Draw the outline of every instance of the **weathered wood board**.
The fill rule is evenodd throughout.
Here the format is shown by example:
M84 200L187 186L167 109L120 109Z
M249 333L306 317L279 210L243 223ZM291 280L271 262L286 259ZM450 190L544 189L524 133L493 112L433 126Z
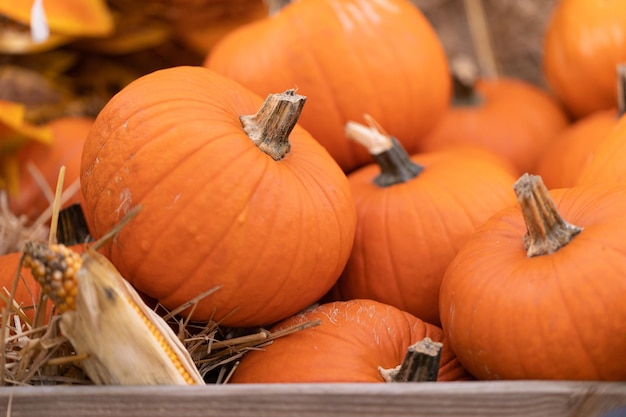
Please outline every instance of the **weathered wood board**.
M0 407L8 417L154 417L169 416L192 417L198 416L243 417L328 417L436 416L445 417L457 416L540 417L626 417L626 383L594 382L577 382L512 381L508 382L468 382L381 384L290 384L216 385L181 387L58 386L48 387L8 387L0 389Z

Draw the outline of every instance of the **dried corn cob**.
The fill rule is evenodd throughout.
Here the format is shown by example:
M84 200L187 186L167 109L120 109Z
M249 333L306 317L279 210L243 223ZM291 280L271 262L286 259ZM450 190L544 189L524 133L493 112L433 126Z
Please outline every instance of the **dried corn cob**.
M204 382L188 352L165 321L147 306L132 287L106 258L88 246L82 256L63 245L46 245L39 243L28 243L24 251L24 265L29 267L44 291L61 313L60 329L72 344L77 354L88 356L81 363L87 375L97 384L144 385L163 384L203 384Z
M33 276L41 286L43 291L51 300L60 313L76 309L76 296L77 292L76 275L82 264L82 260L80 255L63 245L51 245L49 246L37 243L27 242L24 251L24 266L30 268Z

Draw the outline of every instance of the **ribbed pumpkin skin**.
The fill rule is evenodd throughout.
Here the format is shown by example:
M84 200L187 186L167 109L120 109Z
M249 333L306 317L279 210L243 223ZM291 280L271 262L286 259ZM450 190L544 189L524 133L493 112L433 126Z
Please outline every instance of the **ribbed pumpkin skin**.
M374 382L384 382L378 368L391 369L401 364L409 346L428 336L434 341L443 343L438 381L452 381L472 378L460 364L444 339L442 330L393 307L370 300L352 300L345 302L334 302L320 305L313 309L292 317L274 327L274 331L319 319L322 323L315 327L299 331L277 339L262 350L249 352L242 359L231 379L231 383Z
M84 142L93 124L93 119L85 117L64 117L52 121L48 124L53 134L53 141L50 145L37 142L31 142L23 146L18 154L18 160L20 164L20 175L19 194L10 200L10 209L17 214L23 214L32 219L38 218L50 204L42 190L28 169L29 164L33 164L46 180L51 192L55 191L58 179L60 168L65 166L64 190L79 178L82 151ZM65 206L83 201L79 191L67 202Z
M577 380L624 380L626 376L626 362L622 359L626 346L626 303L626 242L623 237L626 229L626 187L614 184L570 188L551 191L558 210L564 219L585 229L567 245L551 255L528 258L522 242L526 227L519 208L515 207L502 211L485 223L464 246L446 271L440 293L442 325L452 347L467 370L479 379L554 379Z
M626 181L626 117L621 116L615 124L614 128L607 133L596 146L588 164L582 168L578 180L579 185L605 182L622 181Z
M407 0L368 1L362 0L300 0L286 6L274 16L237 29L220 40L211 51L204 65L241 83L260 95L295 87L308 94L309 100L300 120L301 124L328 150L346 172L372 161L368 152L345 137L344 128L348 120L363 121L363 114L368 113L401 142L408 152L416 151L420 140L433 126L447 108L451 91L451 82L445 52L435 32L421 12Z
M369 298L398 307L429 323L439 324L438 296L440 283L446 267L470 235L491 215L516 201L512 187L515 180L511 167L499 158L483 150L466 147L416 155L410 159L425 168L418 176L407 182L381 188L372 182L379 172L378 166L374 164L362 168L350 174L349 179L357 209L357 228L353 249L346 267L336 286L341 299Z
M39 296L40 291L40 287L37 283L28 269L21 269L22 277L18 283L14 296L14 300L23 307L29 307L35 305ZM18 268L22 254L20 251L6 254L0 256L0 289L2 289L3 294L7 294L12 288L16 272ZM6 303L0 299L0 307L5 307ZM3 292L6 288L7 293Z
M193 317L200 320L212 318L226 325L241 326L268 324L283 319L314 302L334 284L345 264L352 244L355 226L355 210L346 176L326 151L303 129L296 125L290 136L291 150L281 161L275 161L256 147L242 129L238 116L256 113L263 100L238 84L202 67L175 67L150 74L135 81L115 96L100 113L84 148L81 183L86 202L86 215L96 238L110 230L131 207L142 205L140 214L118 234L105 253L123 275L139 290L170 308L175 308L205 290L221 284L221 289L198 304Z
M626 61L626 4L621 0L560 0L557 4L547 28L544 40L543 67L544 76L551 89L575 118L579 118L598 110L613 108L617 107L616 70L617 65Z
M576 121L555 136L547 148L540 157L533 173L541 176L547 188L563 188L577 185L581 172L593 159L593 153L605 136L616 126L618 119L617 111L613 109L600 110Z
M453 106L436 126L425 138L421 147L421 152L428 152L459 144L471 144L483 147L510 161L517 169L520 175L532 169L541 154L554 136L568 125L568 120L564 111L552 97L537 87L520 80L509 78L500 78L496 80L486 79L478 80L475 89L482 98L482 102L476 105L466 106Z

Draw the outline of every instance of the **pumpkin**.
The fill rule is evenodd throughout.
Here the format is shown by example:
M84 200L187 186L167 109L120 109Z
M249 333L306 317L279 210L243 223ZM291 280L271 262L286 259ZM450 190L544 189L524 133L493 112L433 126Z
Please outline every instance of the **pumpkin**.
M366 2L359 0L302 0L291 2L270 17L239 27L219 40L207 56L204 65L239 82L261 96L293 87L306 91L310 101L309 106L303 111L300 123L328 150L346 173L373 161L367 151L347 140L344 135L344 125L351 120L359 120L364 113L369 113L401 140L408 152L416 152L420 139L430 131L449 105L451 87L446 54L436 32L418 8L408 0L387 0L383 2Z
M589 156L589 162L581 169L577 184L582 185L603 182L626 181L626 148L626 118L621 116L614 126L599 142Z
M88 117L68 116L53 120L46 125L51 129L53 138L52 143L30 142L22 146L17 154L17 161L19 165L19 181L17 194L10 197L10 208L16 214L22 214L33 220L43 213L51 203L61 167L65 165L64 190L68 189L75 182L79 181L82 150L84 142L93 123L93 119ZM68 197L63 206L64 207L81 202L82 197L79 191Z
M81 170L81 185L85 201L85 214L92 236L97 239L112 228L130 209L141 205L140 213L103 250L122 275L140 291L170 309L177 308L211 288L221 288L194 306L192 317L198 320L213 319L227 326L245 327L272 323L292 315L319 299L337 280L346 263L353 241L356 217L354 204L346 176L328 152L307 132L295 123L306 98L290 90L283 94L271 94L265 102L246 88L206 68L181 66L155 71L134 81L112 98L98 115L84 146Z
M370 298L402 309L429 323L440 324L438 298L440 282L446 267L463 244L481 223L497 211L514 203L511 185L516 178L510 165L491 153L475 147L463 147L409 156L399 143L374 127L368 128L357 123L350 123L346 128L349 136L362 141L378 161L353 172L348 176L357 209L357 227L353 248L350 257L333 293L328 296L341 299Z
M305 323L320 320L320 325L292 333L276 339L262 350L250 351L244 355L232 376L231 383L377 382L385 382L379 368L388 369L400 365L404 358L408 347L426 337L443 344L437 381L449 381L471 379L468 373L459 364L444 338L442 330L394 307L371 300L364 299L322 304L285 320L272 328L272 333Z
M616 109L600 110L576 120L556 135L548 146L539 157L536 165L532 172L541 176L545 184L549 189L571 187L577 185L581 173L585 166L591 163L593 152L601 141L616 125L618 118L618 113Z
M569 122L564 111L552 96L539 88L523 80L510 77L500 77L491 79L477 78L470 81L463 93L458 93L458 99L430 133L422 140L420 152L429 152L460 144L470 144L482 147L493 152L512 163L517 168L518 176L532 169L539 157L556 134L565 128Z
M525 174L514 185L520 203L502 211L491 218L466 242L447 269L442 282L440 301L442 325L451 346L466 369L479 379L625 380L626 376L626 362L622 359L626 346L626 308L623 301L626 296L626 242L623 237L626 230L626 188L623 184L609 183L564 188L549 192L539 177Z
M559 0L547 25L543 47L543 74L550 89L574 118L580 118L598 110L614 108L618 105L615 67L626 60L626 8L623 2L616 0Z

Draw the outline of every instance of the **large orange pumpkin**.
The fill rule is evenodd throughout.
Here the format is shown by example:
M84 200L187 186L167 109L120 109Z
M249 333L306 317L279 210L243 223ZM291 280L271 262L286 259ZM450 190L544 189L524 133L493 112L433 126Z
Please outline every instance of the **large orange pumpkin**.
M469 236L491 215L515 202L511 186L516 177L510 165L491 153L475 147L452 148L445 151L416 154L410 157L399 144L377 131L351 124L347 127L352 136L361 137L374 154L377 162L354 171L348 176L357 208L357 229L351 256L333 294L341 299L370 298L398 307L429 323L439 324L438 296L441 279L448 264ZM387 148L379 152L371 145L376 142L388 140Z
M598 110L614 108L618 106L615 67L626 60L626 4L621 0L561 0L557 3L551 19L547 26L543 48L543 70L546 81L553 92L576 119Z
M440 296L441 322L451 346L466 369L479 379L554 379L577 380L626 380L626 362L622 359L626 348L626 240L626 186L618 183L571 187L548 192L539 177L525 174L515 185L520 205L503 210L485 223L462 248L448 268L443 279Z
M446 55L437 35L423 14L408 0L365 1L357 0L302 0L292 2L270 17L238 28L221 39L212 49L205 62L206 66L241 83L260 95L296 87L306 92L310 102L302 114L301 123L330 153L346 172L372 161L369 153L344 138L344 125L350 120L361 120L363 113L369 113L382 124L389 127L390 133L399 138L409 153L416 151L420 140L433 126L448 107L451 87Z
M65 166L64 189L70 187L74 182L79 180L83 144L93 123L93 118L72 116L56 119L46 124L52 131L53 139L51 143L30 142L22 146L17 155L20 170L19 177L18 193L10 198L10 209L17 214L23 214L32 219L38 218L51 203L52 194L56 188L60 167ZM81 202L83 198L79 190L65 203L64 207ZM40 184L36 177L39 173L44 184ZM36 172L30 169L31 163ZM50 190L51 194L45 192Z
M275 340L263 350L249 352L242 359L232 377L231 383L281 383L324 382L385 382L378 367L390 369L400 365L406 354L408 347L427 337L443 344L437 381L451 381L471 378L458 361L443 336L442 330L394 307L370 300L363 299L322 304L301 314L291 317L274 327L271 331L278 331L309 322L320 320L320 325L284 336Z
M109 230L133 207L141 205L141 212L103 250L120 272L139 290L170 308L176 308L205 291L219 285L221 289L197 304L192 317L199 320L213 319L230 326L249 326L273 323L299 311L318 299L336 282L349 256L355 229L355 208L346 176L325 149L307 132L295 123L298 116L292 106L303 104L303 97L290 92L282 95L276 112L263 109L256 118L261 131L244 130L241 117L255 114L263 104L262 99L237 83L203 67L174 67L146 75L133 82L112 98L99 114L84 147L81 180L90 230L96 239Z
M493 152L512 163L517 169L518 175L531 170L542 153L556 134L565 128L569 122L564 111L553 97L539 88L520 79L502 77L495 79L477 79L470 89L468 97L454 104L437 125L423 140L420 149L423 153L461 144L470 144L480 146Z

